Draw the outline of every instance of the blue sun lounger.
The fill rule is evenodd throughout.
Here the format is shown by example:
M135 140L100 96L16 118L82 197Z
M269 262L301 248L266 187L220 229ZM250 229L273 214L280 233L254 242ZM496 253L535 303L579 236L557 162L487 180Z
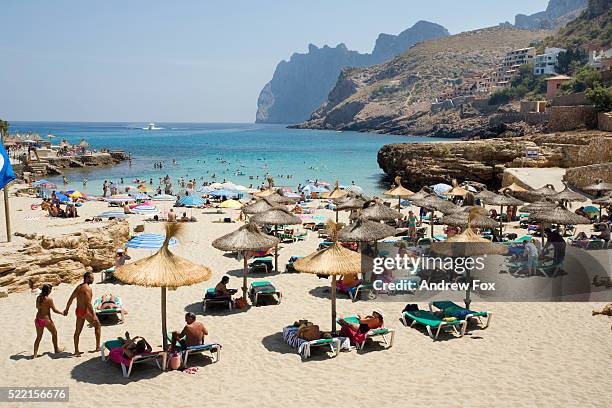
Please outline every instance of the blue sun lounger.
M460 319L464 319L468 321L473 318L477 319L484 330L489 326L492 316L492 312L486 311L475 311L467 309L450 301L434 301L429 303L429 307L432 312L434 307L442 311L446 317L454 317ZM486 320L483 324L482 318L486 318Z
M404 325L412 327L417 323L425 326L429 336L435 341L444 328L450 328L461 337L465 334L467 323L467 321L458 319L451 321L446 321L429 311L417 310L410 311L404 311L401 318ZM432 329L435 329L435 335ZM460 326L460 330L456 329Z

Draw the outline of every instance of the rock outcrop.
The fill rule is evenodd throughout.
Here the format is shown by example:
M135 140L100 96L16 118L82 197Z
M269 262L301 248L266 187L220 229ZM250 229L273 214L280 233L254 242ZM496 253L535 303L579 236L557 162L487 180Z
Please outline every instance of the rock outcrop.
M424 21L420 21L398 35L380 34L371 55L349 50L343 43L333 48L328 46L319 47L310 44L307 54L297 53L293 54L289 61L281 61L277 66L271 81L266 84L259 95L256 123L298 123L308 119L313 111L323 103L334 86L342 69L349 67L364 67L383 62L400 54L418 42L449 35L448 31L440 25Z
M519 14L515 16L515 27L523 29L551 29L560 27L565 25L570 21L576 18L580 13L586 7L588 0L550 0L545 11L539 12L531 15Z
M49 283L55 286L61 283L71 283L79 280L86 271L100 271L113 265L115 250L126 242L129 238L129 226L127 222L122 220L115 220L102 227L88 230L58 237L16 234L28 239L23 247L14 253L3 253L0 257L0 288L9 293L27 290L38 287L44 283Z
M504 139L494 139L445 143L406 143L385 145L378 151L378 163L382 170L392 178L398 176L402 177L404 185L414 190L423 186L455 179L459 181L470 180L485 184L492 188L499 188L504 168L517 167L552 167L571 168L590 164L612 162L612 133L598 131L570 132L554 134L543 134ZM527 148L533 148L539 150L539 157L535 159L525 159Z

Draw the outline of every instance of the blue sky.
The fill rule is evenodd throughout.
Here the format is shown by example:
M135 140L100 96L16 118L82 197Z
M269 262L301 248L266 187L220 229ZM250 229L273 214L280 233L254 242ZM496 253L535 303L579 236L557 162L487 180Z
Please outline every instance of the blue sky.
M396 34L422 19L442 24L453 33L489 26L508 20L518 13L529 14L546 9L547 0L515 0L511 1L477 0L460 1L454 0L403 1L397 0L296 0L156 1L124 0L82 1L14 0L3 2L0 42L0 117L9 120L164 122L252 122L255 117L257 96L281 59L288 59L293 52L305 52L309 43L319 45L344 43L351 49L369 53L379 32Z

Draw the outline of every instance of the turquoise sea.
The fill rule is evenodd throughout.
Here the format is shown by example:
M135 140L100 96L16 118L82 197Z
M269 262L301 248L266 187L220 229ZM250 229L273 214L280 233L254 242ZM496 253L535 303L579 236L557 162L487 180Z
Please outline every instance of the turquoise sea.
M153 178L156 187L159 178L168 174L175 180L179 177L196 178L199 185L203 180L222 182L226 180L256 188L264 181L266 172L275 177L276 185L294 187L308 179L324 180L333 183L336 178L343 184L354 182L370 194L379 193L389 185L382 182L384 174L378 166L376 159L379 148L387 143L432 141L436 139L351 132L288 129L281 125L243 124L210 124L156 123L160 130L143 130L147 123L80 123L48 122L13 122L10 129L11 133L32 131L44 138L50 133L56 136L51 143L58 144L63 137L75 145L82 138L86 139L93 149L107 148L124 150L133 156L131 167L127 162L113 167L72 169L65 172L69 182L65 189L78 189L90 194L101 195L101 186L104 180L119 182L122 176L125 184L135 184L132 180ZM49 177L59 188L63 187L61 177ZM154 162L164 161L163 169L154 169ZM88 179L87 188L82 183L84 178Z

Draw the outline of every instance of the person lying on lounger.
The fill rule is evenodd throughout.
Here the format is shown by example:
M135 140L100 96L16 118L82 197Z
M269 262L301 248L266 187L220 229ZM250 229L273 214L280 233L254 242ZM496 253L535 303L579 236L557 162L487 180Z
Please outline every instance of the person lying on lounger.
M170 346L170 351L174 351L177 347L177 345L183 350L187 348L187 347L200 345L204 343L205 336L209 334L205 326L200 322L196 321L196 314L189 312L185 316L185 320L186 324L181 332L173 331Z
M148 342L142 337L138 336L131 338L127 331L125 334L125 339L118 338L123 343L121 348L124 359L131 359L136 356L142 354L146 352L151 352L152 348Z
M359 324L346 321L342 318L339 319L338 323L342 326L340 332L340 336L349 337L353 343L361 343L366 333L367 333L371 330L379 328L383 326L384 320L382 312L378 310L374 310L371 314L364 317L360 315L357 316L359 320Z
M101 298L101 302L99 308L101 310L118 309L122 309L122 314L127 314L127 310L125 310L122 306L117 303L117 297L112 294L109 293L104 295Z

